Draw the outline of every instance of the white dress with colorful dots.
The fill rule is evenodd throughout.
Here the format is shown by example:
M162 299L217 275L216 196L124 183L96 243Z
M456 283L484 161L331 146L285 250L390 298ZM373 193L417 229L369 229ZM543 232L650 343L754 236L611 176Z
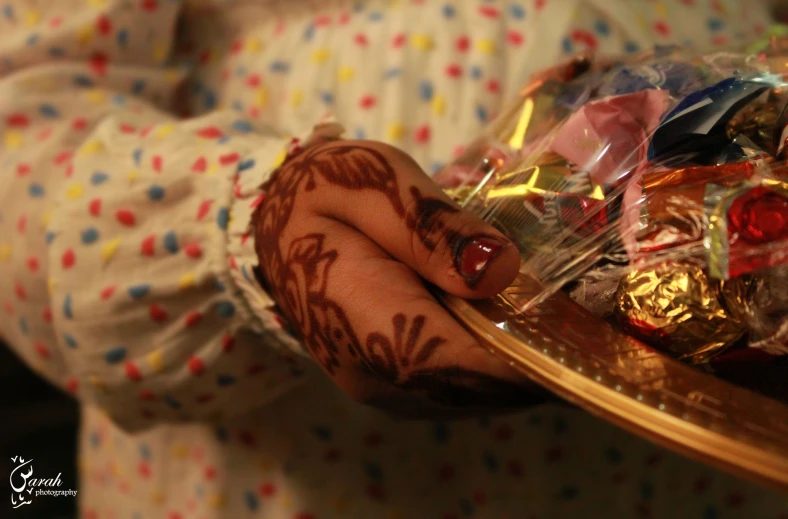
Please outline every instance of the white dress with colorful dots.
M15 0L0 5L0 334L32 369L83 402L79 495L85 519L337 518L498 519L601 517L786 518L787 498L671 454L578 411L549 405L512 415L446 423L400 421L346 399L322 374L287 332L251 271L256 263L248 220L261 195L257 188L283 157L287 145L330 112L354 137L385 140L406 150L429 172L451 160L516 91L530 73L585 47L619 54L671 42L713 47L745 40L771 23L765 8L758 2L679 0L362 1L250 0Z

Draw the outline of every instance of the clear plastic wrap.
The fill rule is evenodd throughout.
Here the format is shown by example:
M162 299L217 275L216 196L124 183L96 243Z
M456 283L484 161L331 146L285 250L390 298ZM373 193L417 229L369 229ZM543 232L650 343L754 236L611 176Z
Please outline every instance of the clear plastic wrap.
M522 255L521 279L540 288L516 310L526 314L560 291L595 316L629 335L685 362L704 365L743 349L756 349L767 359L788 355L788 161L788 37L777 35L745 50L698 54L676 48L662 48L618 61L583 55L533 78L516 101L451 165L439 174L437 180L459 203L494 224L517 243Z

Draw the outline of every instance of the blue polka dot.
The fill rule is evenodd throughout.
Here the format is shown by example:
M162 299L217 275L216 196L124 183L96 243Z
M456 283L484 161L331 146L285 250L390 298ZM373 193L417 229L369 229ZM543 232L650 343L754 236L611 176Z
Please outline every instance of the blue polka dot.
M60 47L52 47L48 50L48 54L52 57L57 58L62 57L66 55L66 50Z
M136 95L138 95L142 94L146 87L146 83L143 79L138 79L133 82L132 87L132 93Z
M232 101L232 109L239 112L243 112L244 110L244 105L241 101L237 99Z
M128 38L129 34L127 30L125 28L119 30L116 35L116 41L119 47L124 47L126 46L128 42Z
M218 210L216 220L217 226L222 230L226 230L228 226L229 220L229 210L223 207Z
M331 441L333 437L333 433L331 429L327 426L314 426L312 429L313 434L322 440L327 441Z
M180 402L174 398L168 395L163 397L163 399L166 404L170 407L174 409L179 409L182 407Z
M305 30L303 36L304 41L309 41L313 38L315 30L314 25L310 24Z
M713 17L708 19L707 24L710 31L715 32L720 30L723 28L724 24L723 20L719 18Z
M365 472L367 477L375 481L381 481L383 478L383 472L379 464L372 462L365 462Z
M284 61L277 60L272 62L269 66L270 72L282 73L286 73L289 71L290 67L289 63Z
M78 343L74 337L66 333L63 337L64 342L67 347L74 349L78 347Z
M149 461L152 457L151 452L149 448L146 443L141 443L139 446L139 453L141 458L147 461Z
M247 159L242 161L241 160L238 164L237 171L241 172L255 168L256 162L254 159Z
M136 166L139 166L140 164L143 151L141 148L137 148L133 150L132 155L133 160Z
M433 424L433 436L435 443L440 445L448 443L450 438L450 430L449 426L445 423L441 422L437 422Z
M37 198L43 197L45 193L44 187L37 183L31 183L28 189L30 197Z
M472 517L475 513L475 507L470 500L464 498L459 500L458 504L462 514L466 517Z
M596 32L603 36L609 35L610 29L605 20L600 19L595 22L594 27Z
M86 228L81 233L81 240L84 245L89 245L96 242L99 238L99 233L97 229L93 228Z
M249 122L244 120L237 120L232 123L232 128L238 132L244 134L252 132L253 128Z
M27 321L23 316L21 319L20 317L18 324L20 331L23 335L27 335L29 333L29 329Z
M81 87L92 87L94 83L89 77L82 75L76 75L73 79L74 84Z
M151 201L158 201L162 200L165 196L166 192L164 188L158 185L151 185L148 190L148 196Z
M522 19L526 17L526 12L523 6L518 4L511 4L509 7L509 13L512 18L518 19Z
M225 387L230 386L236 383L236 378L230 375L218 375L217 378L217 384L220 386Z
M216 142L220 144L224 144L230 141L230 136L226 135L222 135L224 136L219 137Z
M438 172L444 168L445 164L440 162L436 162L431 165L430 168L433 174L437 173Z
M374 22L378 22L382 20L383 20L384 16L383 12L379 11L373 11L368 14L368 20Z
M135 285L128 288L128 293L131 298L135 299L139 299L145 297L149 293L150 289L150 285L144 284Z
M324 92L321 92L320 97L323 103L328 104L333 104L334 102L334 95L330 92L326 91L322 91Z
M115 106L124 106L126 103L126 97L121 95L114 95L111 99L111 103Z
M14 17L14 10L12 5L8 4L5 4L3 8L3 12L5 17L9 19L13 19Z
M452 18L456 15L456 11L454 7L453 6L449 4L445 4L442 9L442 13L445 18Z
M419 95L421 99L425 101L429 101L433 98L434 90L431 82L427 80L423 80L419 86Z
M221 443L227 443L229 440L229 434L226 428L220 426L215 429L215 433L217 440Z
M608 461L614 464L620 463L623 459L623 455L621 451L616 447L608 447L605 452L605 456Z
M39 40L39 34L35 33L31 33L28 37L27 36L26 43L28 46L32 46L36 44Z
M109 177L106 173L102 172L95 172L91 177L90 181L92 185L97 186L101 185L109 179Z
M89 435L89 443L92 448L97 448L99 447L101 443L101 439L99 435L96 431L91 431Z
M224 283L217 279L214 284L217 291L221 292L225 292L226 291L226 287Z
M173 231L169 231L164 235L163 242L165 249L172 254L176 254L180 250L176 235Z
M235 313L235 307L231 302L227 301L224 301L217 303L216 308L217 313L220 317L227 318L233 317Z
M242 66L238 66L235 70L235 75L241 77L243 77L247 75L247 71L246 67Z
M488 114L486 109L485 107L481 105L477 105L475 111L477 117L482 123L487 122L488 118Z
M624 45L624 49L626 53L634 53L639 52L640 48L638 44L635 42L631 41L627 41Z
M112 364L116 364L123 361L125 359L127 352L126 348L122 346L112 348L105 353L105 359L107 363Z
M202 485L197 485L195 488L195 494L199 497L203 497L204 493L204 489Z
M49 118L56 118L60 116L59 111L52 105L48 104L44 104L39 107L39 113L43 116Z
M354 132L355 138L359 140L363 140L366 139L366 133L363 127L357 127Z
M398 77L401 73L401 68L397 67L392 67L387 69L384 73L384 79L393 79Z
M654 489L653 484L649 481L643 481L640 486L640 490L641 498L646 501L651 500L654 495Z
M555 435L559 435L567 431L568 427L566 420L562 417L559 416L554 419L553 424L553 432Z
M483 454L482 460L485 467L491 472L497 472L499 466L499 462L497 458L494 453L488 451Z
M216 95L213 91L206 91L203 95L202 101L205 108L210 110L215 108L217 104L217 100Z
M719 516L718 510L714 507L712 506L708 506L704 509L702 517L704 519L717 519Z
M481 67L477 66L472 66L469 72L471 78L476 79L477 79L481 78L483 73Z
M560 499L568 501L574 500L579 494L579 490L576 486L570 485L566 485L561 488L559 495Z
M73 319L72 304L72 298L70 294L67 294L64 299L63 304L62 311L65 318L70 320Z
M259 501L254 492L249 490L244 492L244 499L245 505L248 510L253 512L257 511L259 505Z
M363 2L359 1L353 5L353 12L358 13L363 12L363 11L365 7Z
M573 51L573 46L572 42L569 37L566 37L562 39L562 43L561 43L563 51L566 53L572 53Z
M47 232L45 236L45 240L47 245L51 245L53 241L54 241L56 237L55 233L50 231L51 232Z

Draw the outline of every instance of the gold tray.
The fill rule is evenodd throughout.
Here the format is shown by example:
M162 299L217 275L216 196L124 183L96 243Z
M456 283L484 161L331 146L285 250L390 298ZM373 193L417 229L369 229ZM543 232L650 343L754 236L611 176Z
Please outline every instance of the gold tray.
M578 406L629 431L676 451L722 469L788 491L788 405L739 387L661 354L593 316L562 293L556 294L527 315L519 315L516 309L539 292L540 286L530 278L520 277L511 287L495 298L479 301L468 301L445 294L439 296L444 304L481 342L536 382Z

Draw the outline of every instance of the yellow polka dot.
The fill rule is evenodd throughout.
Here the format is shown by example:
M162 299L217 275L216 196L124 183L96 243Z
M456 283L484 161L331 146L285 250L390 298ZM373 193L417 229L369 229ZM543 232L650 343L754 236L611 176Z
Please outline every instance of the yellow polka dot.
M313 51L311 58L312 62L318 64L322 64L326 62L330 57L330 53L328 49L320 48Z
M266 459L265 459L258 462L258 467L261 471L266 472L272 469L273 465L273 464L270 460Z
M398 141L404 136L406 132L406 128L404 124L400 123L393 123L388 126L387 131L387 136L389 140L394 141Z
M89 44L92 40L94 36L94 29L92 25L85 25L77 30L76 36L76 40L78 44L84 45Z
M24 140L23 134L18 131L14 130L5 131L4 138L5 147L9 149L14 149L19 148L23 144Z
M337 74L338 80L343 81L348 81L352 79L355 75L355 69L351 67L347 66L339 67Z
M169 49L167 44L162 42L156 42L153 47L153 58L156 63L160 63L164 61L167 57L169 53Z
M65 195L68 200L74 200L78 199L82 197L84 193L84 189L81 185L77 184L73 184L67 188Z
M88 5L92 7L100 7L104 5L105 4L105 0L87 0Z
M250 38L246 41L245 48L246 52L252 53L256 53L261 51L263 47L261 39L252 37L254 38Z
M97 391L104 392L106 388L104 383L98 376L94 375L88 375L88 381Z
M153 135L157 138L164 138L168 136L174 132L175 128L174 124L162 124L157 127Z
M282 149L277 155L272 166L273 168L277 168L283 164L287 156L287 154L286 150Z
M287 510L292 509L293 505L293 498L291 494L287 491L283 491L280 496L279 502L282 507Z
M165 72L165 78L168 83L172 85L177 83L183 79L183 75L180 71L176 70L169 70Z
M170 456L174 459L183 459L187 457L188 453L188 449L185 445L177 444L171 448Z
M204 63L209 63L215 60L216 56L216 51L213 49L207 49L204 54L203 57Z
M424 34L414 34L411 38L411 42L412 46L420 50L428 51L434 47L434 42L432 38L428 35Z
M33 26L39 23L41 16L40 12L36 10L30 10L25 13L24 18L25 24L29 26Z
M295 89L291 94L290 102L292 106L296 107L300 106L303 100L303 91L299 89Z
M51 219L51 212L49 211L45 211L41 216L41 227L46 230L49 226Z
M266 87L259 87L255 93L255 102L257 106L261 108L266 106L269 100L269 96L268 91Z
M115 239L111 240L103 245L101 251L101 256L102 260L106 263L112 260L118 249L120 245L120 239Z
M48 293L52 294L53 293L56 286L56 281L52 278L48 278L47 281L47 287Z
M480 39L476 42L476 46L479 51L486 54L494 54L497 50L495 42L489 39Z
M8 244L0 244L0 262L7 262L11 259L12 255L12 247Z
M435 95L431 102L431 110L436 116L440 116L444 115L445 111L445 98L441 95Z
M139 177L139 172L137 171L130 171L127 175L127 179L130 185L134 184Z
M193 273L188 273L181 277L178 284L179 289L184 290L190 288L195 285L196 277Z
M645 30L650 30L650 26L647 19L642 15L638 14L640 15L637 15L637 20L640 26Z
M85 92L85 97L89 102L97 105L104 104L107 100L106 94L103 90L99 89L90 89Z
M225 504L225 497L220 494L214 494L209 496L207 500L210 507L216 509L223 508Z
M104 149L104 145L101 141L97 140L91 140L84 143L77 151L77 155L82 156L87 156L96 154L102 152Z
M165 499L165 495L160 491L155 491L151 493L150 499L153 504L159 505L163 504Z
M667 9L663 2L660 1L655 4L655 12L658 17L666 17L668 13Z
M154 372L159 372L163 370L164 366L163 356L160 350L155 350L146 355L146 360L149 365Z

